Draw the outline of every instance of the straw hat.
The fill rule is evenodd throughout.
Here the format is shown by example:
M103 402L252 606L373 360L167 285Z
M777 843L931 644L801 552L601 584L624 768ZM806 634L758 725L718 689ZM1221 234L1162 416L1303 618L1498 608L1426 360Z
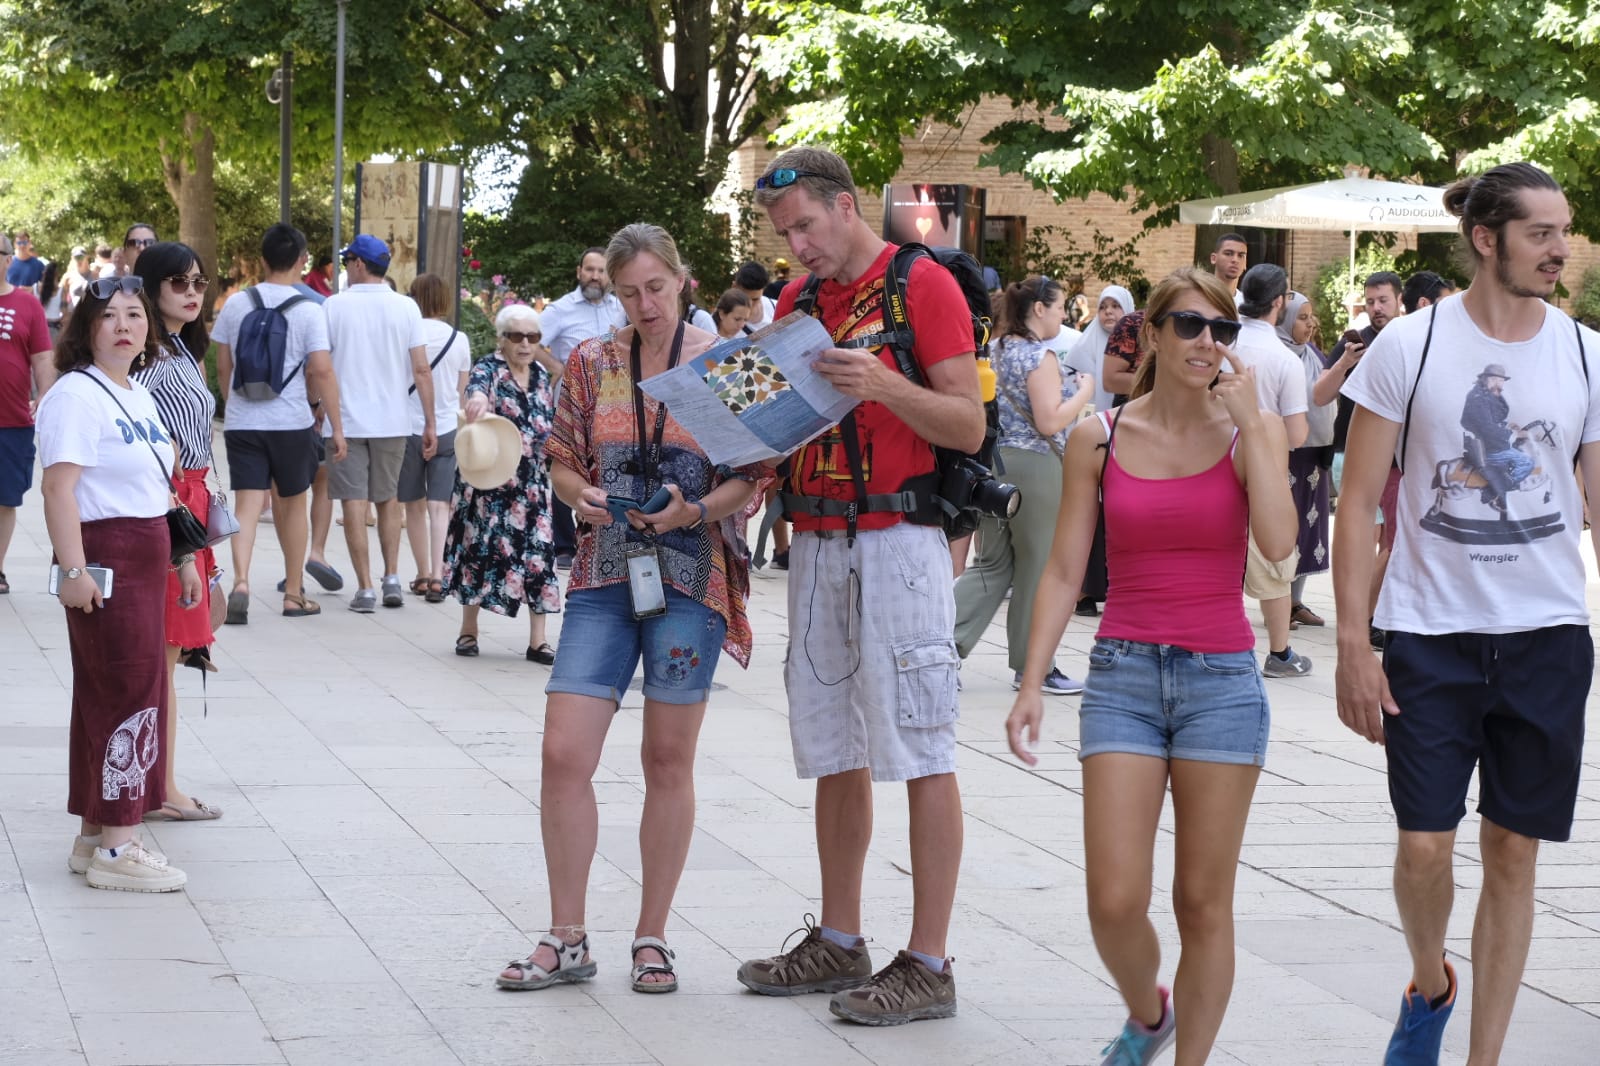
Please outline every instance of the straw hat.
M474 422L461 421L456 434L455 451L457 466L464 481L475 488L485 490L500 488L515 475L522 457L522 436L516 425L500 415L486 414Z

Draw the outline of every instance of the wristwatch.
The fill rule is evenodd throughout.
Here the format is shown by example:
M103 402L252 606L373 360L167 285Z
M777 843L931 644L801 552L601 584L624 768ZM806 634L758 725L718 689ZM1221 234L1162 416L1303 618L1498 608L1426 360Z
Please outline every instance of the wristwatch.
M65 570L63 575L66 580L75 579L82 576L85 572L84 568L80 567L72 567Z

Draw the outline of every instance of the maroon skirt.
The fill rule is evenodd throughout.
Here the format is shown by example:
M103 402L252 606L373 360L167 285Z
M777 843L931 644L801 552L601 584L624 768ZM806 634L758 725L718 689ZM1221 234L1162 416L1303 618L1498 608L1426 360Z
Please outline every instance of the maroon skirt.
M163 804L166 754L163 747L168 693L164 629L170 543L165 517L109 519L84 523L81 528L86 561L113 570L112 596L92 612L66 609L73 676L73 688L69 746L69 812L97 825L132 826Z

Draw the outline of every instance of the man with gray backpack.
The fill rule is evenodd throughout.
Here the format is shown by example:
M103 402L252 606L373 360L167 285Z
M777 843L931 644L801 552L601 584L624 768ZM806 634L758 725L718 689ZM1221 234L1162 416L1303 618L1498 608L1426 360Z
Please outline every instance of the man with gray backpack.
M247 624L250 595L250 570L256 529L270 489L274 494L274 521L285 562L283 615L301 617L317 614L321 608L303 595L302 569L307 545L307 510L304 497L319 467L319 442L312 427L314 414L308 394L326 411L331 425L330 458L343 458L346 447L340 415L339 392L330 356L326 322L320 307L295 289L307 260L307 238L295 227L279 222L265 231L261 245L266 279L224 304L211 333L217 345L217 380L225 387L224 438L240 531L231 540L235 578L228 600L227 624Z

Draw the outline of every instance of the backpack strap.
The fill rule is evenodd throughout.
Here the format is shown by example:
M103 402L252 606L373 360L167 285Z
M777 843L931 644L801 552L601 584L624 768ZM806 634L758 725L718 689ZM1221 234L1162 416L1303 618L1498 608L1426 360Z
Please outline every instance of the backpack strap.
M1401 445L1398 460L1398 467L1403 475L1407 453L1412 408L1431 345L1431 340L1435 322L1438 303L1430 305L1428 326L1416 376L1408 396L1401 427Z
M441 363L459 332L458 328L452 327L451 332L439 353L430 363L429 368L430 374ZM408 389L408 396L416 393L417 385L413 383Z

